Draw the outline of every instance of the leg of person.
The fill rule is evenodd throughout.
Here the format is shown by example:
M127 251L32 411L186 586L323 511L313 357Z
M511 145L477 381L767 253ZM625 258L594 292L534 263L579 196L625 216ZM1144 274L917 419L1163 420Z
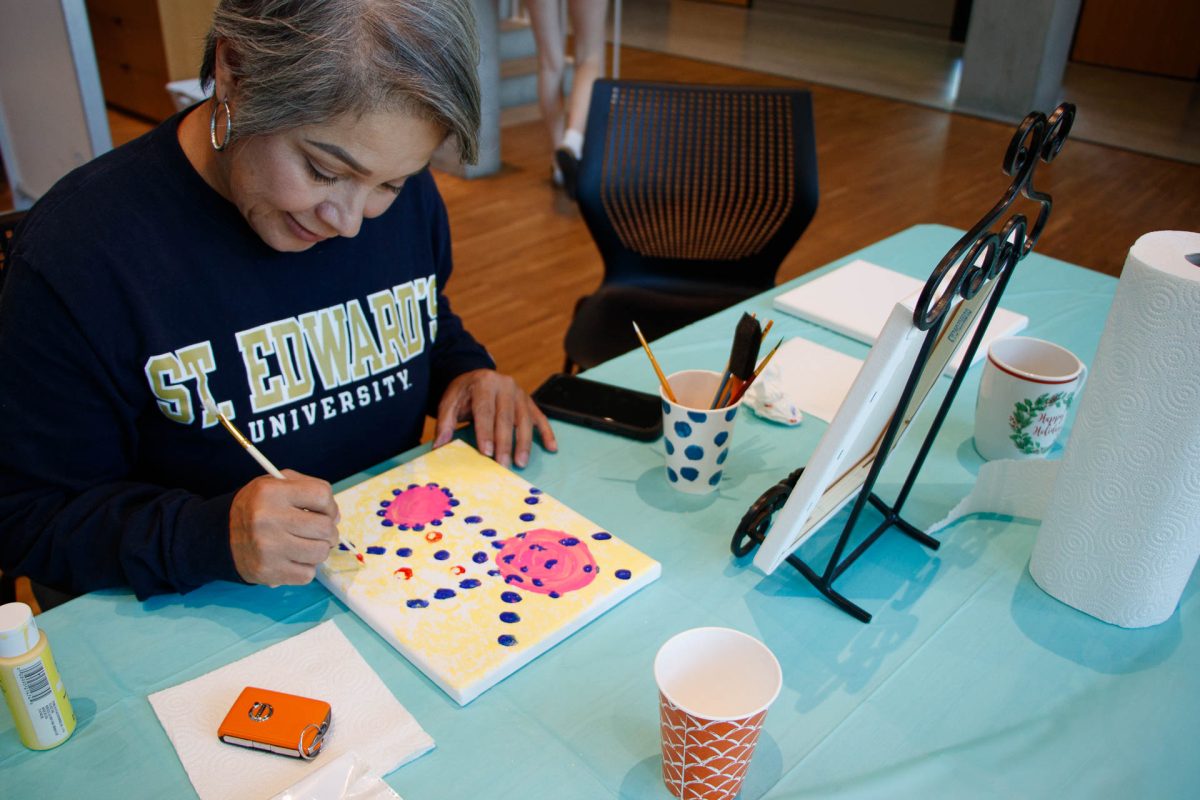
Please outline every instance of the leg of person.
M563 136L564 120L563 83L565 64L564 41L565 33L558 0L525 0L524 5L529 13L538 53L538 90L540 107L550 140L551 147L557 147ZM561 178L555 166L554 183L561 185Z
M555 154L556 163L563 175L564 185L569 195L574 197L578 161L582 153L582 147L592 89L595 80L603 74L605 65L605 52L607 0L569 0L569 9L574 39L574 75L567 113L566 130Z
M593 83L604 73L605 65L607 0L569 0L569 9L574 39L574 75L567 116L567 136L572 132L578 133L579 143L575 148L564 142L577 158L581 155L582 136L586 128L586 123Z

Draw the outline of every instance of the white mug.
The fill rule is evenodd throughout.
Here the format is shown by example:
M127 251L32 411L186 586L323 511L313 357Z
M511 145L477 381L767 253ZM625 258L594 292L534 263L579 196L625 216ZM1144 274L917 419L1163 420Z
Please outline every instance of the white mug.
M1087 368L1073 353L1053 343L1029 337L1007 337L996 340L990 345L980 383L975 417L974 442L976 449L985 460L1042 458L1055 443L1064 427L1067 415L1086 379Z

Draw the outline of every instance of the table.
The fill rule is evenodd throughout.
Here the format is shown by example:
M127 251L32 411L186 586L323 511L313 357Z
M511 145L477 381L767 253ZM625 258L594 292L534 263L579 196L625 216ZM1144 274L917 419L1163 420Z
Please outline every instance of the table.
M676 493L662 479L662 448L559 423L560 454L537 453L522 476L663 563L663 577L462 709L320 586L273 589L218 583L189 594L139 602L127 591L87 595L41 616L81 721L73 739L55 750L37 754L20 746L7 714L0 723L0 787L10 797L190 797L190 783L145 697L332 619L437 742L436 750L386 777L404 798L669 798L660 778L656 692L650 667L658 646L676 632L699 625L728 625L763 639L777 654L784 670L784 689L770 713L742 797L1200 797L1200 629L1200 580L1194 575L1175 614L1161 626L1121 630L1061 604L1038 589L1025 569L1038 526L1033 521L985 515L969 518L941 532L942 549L931 553L898 532L889 532L837 582L838 589L876 615L867 626L838 611L789 568L767 577L729 555L730 532L755 496L805 461L826 426L817 419L786 429L742 413L721 492L700 499ZM1116 284L1110 277L1034 254L1019 265L1003 304L1030 317L1029 334L1056 341L1091 362ZM915 525L930 526L969 491L981 462L971 446L971 423L980 367L972 368L906 509ZM770 299L818 271L662 339L654 348L665 370L718 367L742 308L774 320L777 333L802 336L861 358L866 347L824 329L772 312ZM950 228L919 225L839 260L825 270L859 257L923 278L960 233ZM654 392L656 382L640 350L600 366L589 376ZM927 407L881 478L880 494L891 498L933 413ZM830 524L817 535L833 540L841 524Z

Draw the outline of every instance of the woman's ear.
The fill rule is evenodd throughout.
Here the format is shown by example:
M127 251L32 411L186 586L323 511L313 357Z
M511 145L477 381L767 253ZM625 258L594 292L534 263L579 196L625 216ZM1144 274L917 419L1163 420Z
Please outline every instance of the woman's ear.
M221 38L217 40L214 53L214 96L221 100L230 99L234 94L238 83L237 72L237 54L225 39Z

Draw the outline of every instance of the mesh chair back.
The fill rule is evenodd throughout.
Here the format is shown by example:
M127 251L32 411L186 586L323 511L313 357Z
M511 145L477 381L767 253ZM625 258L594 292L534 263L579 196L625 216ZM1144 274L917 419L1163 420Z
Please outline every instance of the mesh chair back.
M772 286L779 266L816 212L817 173L810 93L797 89L684 85L601 79L594 85L578 185L579 208L605 260L605 281L666 288L677 281L760 290Z

